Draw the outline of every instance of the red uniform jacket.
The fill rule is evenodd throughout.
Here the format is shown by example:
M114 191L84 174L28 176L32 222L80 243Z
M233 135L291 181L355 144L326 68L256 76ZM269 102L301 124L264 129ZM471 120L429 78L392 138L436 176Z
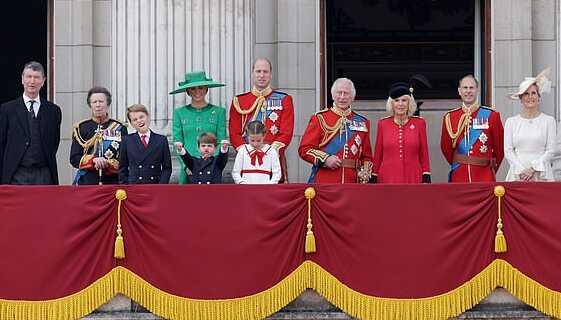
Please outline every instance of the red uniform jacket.
M444 156L451 165L449 177L449 182L466 182L495 181L495 173L504 157L503 140L503 127L499 113L488 107L482 106L470 113L464 108L453 109L445 114L442 122L441 143L441 149Z
M357 183L357 169L365 170L370 174L372 167L372 155L370 139L370 122L363 116L351 111L344 113L334 107L318 112L312 116L301 141L299 148L299 154L302 159L313 164L312 173L309 180L310 183ZM322 165L330 155L336 155L344 162L340 168L333 170Z
M236 149L240 146L245 144L244 137L244 131L247 124L253 120L259 120L265 124L267 131L263 141L277 149L280 155L284 154L284 151L291 141L294 127L294 110L292 98L290 95L267 88L261 95L255 89L249 92L238 95L233 100L230 108L229 119L229 135L231 143Z
M430 174L430 168L425 120L419 117L412 117L403 125L396 124L393 117L388 117L379 120L377 128L377 136L374 155L373 174L377 175L377 183L422 183L422 174Z

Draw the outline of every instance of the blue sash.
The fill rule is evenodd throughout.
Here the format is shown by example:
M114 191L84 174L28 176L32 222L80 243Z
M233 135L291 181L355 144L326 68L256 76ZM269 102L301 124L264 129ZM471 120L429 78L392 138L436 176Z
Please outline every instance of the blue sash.
M354 137L354 134L349 134L345 136L347 139L342 135L334 136L329 143L324 146L321 150L325 152L330 155L333 155L337 153ZM315 183L315 179L318 171L320 167L316 164L314 164L309 178L307 183ZM365 119L361 116L353 113L352 121L361 122L365 122ZM345 130L354 131L349 129L349 123L348 120L345 124Z
M457 140L456 148L455 152L461 155L466 155L467 157L469 151L476 142L483 131L483 129L476 129L470 128L470 133L468 137L468 142L464 141L465 139ZM488 120L492 112L493 111L489 109L481 106L478 111L476 117L478 119L485 119L488 123ZM452 173L460 167L460 163L456 162L451 163L451 169L449 173L449 181L451 181Z

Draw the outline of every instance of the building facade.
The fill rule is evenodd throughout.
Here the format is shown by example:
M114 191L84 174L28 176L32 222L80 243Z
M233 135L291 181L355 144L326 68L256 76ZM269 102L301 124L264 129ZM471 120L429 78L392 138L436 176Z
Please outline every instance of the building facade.
M170 135L173 108L188 103L186 95L167 95L188 71L201 70L228 86L209 91L209 102L228 108L233 95L251 90L251 65L255 57L268 57L273 63L273 86L294 96L295 112L295 136L287 152L290 181L305 182L311 166L298 158L297 147L310 116L328 103L330 82L334 77L347 75L357 83L358 98L354 107L374 122L384 115L386 84L368 80L370 74L407 77L408 73L418 72L417 65L436 72L429 77L437 88L423 96L423 89L417 90L424 103L422 116L427 119L433 181L445 181L448 168L439 150L440 120L445 110L459 106L457 98L451 95L461 72L472 72L482 80L482 101L494 104L504 120L520 111L519 102L507 99L507 93L515 92L524 77L533 76L546 67L551 67L552 93L543 96L540 106L543 111L560 119L560 6L557 0L476 0L461 7L443 5L449 1L428 1L425 7L411 7L411 1L354 0L343 8L325 0L77 0L52 0L52 56L49 65L50 87L54 101L63 108L62 141L58 157L61 182L67 184L72 181L73 170L68 163L72 124L90 116L85 94L92 86L101 85L110 88L114 95L111 116L124 121L126 107L134 103L143 103L151 109L154 131ZM368 12L402 18L404 22L384 29L367 19ZM466 24L457 25L452 17L463 13ZM498 179L504 178L509 165L503 163ZM410 58L419 52L427 52L420 61ZM417 40L406 38L413 30L418 36ZM380 57L375 56L377 48L385 48ZM435 69L439 63L448 63L445 68ZM344 57L351 57L360 49L354 61ZM390 60L399 55L401 61Z

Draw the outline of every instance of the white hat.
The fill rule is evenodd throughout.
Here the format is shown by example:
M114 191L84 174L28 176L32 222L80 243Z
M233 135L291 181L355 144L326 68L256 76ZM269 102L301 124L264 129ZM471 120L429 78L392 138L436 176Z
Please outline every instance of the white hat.
M525 80L520 83L518 92L511 94L510 98L515 100L519 100L521 95L525 93L531 85L535 84L538 88L539 95L550 92L551 88L551 82L548 78L550 71L549 66L548 68L539 73L536 77L526 77Z

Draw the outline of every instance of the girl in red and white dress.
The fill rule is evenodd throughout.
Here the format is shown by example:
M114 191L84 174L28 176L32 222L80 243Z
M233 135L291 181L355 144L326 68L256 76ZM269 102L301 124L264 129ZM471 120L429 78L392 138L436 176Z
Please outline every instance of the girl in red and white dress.
M278 154L276 150L269 145L263 143L266 127L259 121L251 121L246 128L246 136L249 143L239 146L237 154L232 172L232 176L236 184L277 184L281 177L281 168Z

